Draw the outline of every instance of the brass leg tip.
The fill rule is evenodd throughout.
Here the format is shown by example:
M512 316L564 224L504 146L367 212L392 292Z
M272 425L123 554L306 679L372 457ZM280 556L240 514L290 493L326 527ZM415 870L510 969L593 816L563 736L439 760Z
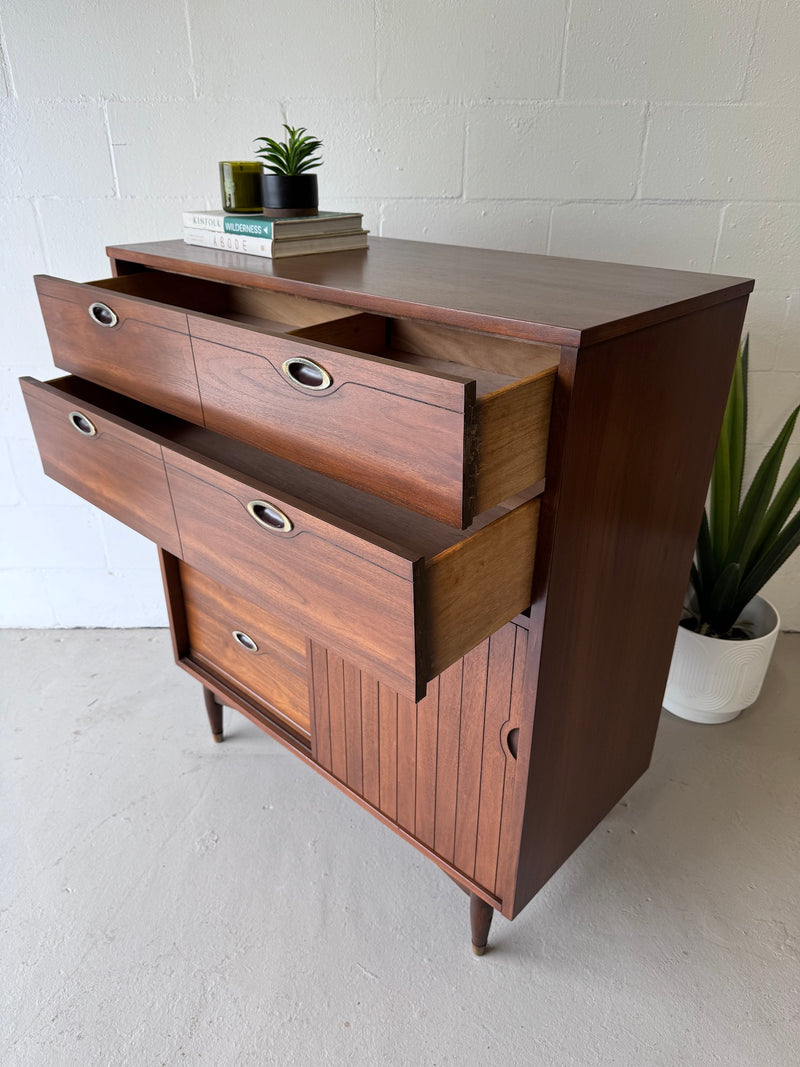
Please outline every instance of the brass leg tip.
M219 743L223 741L223 732L213 733L212 735L215 742Z
M473 943L472 946L472 950L473 954L477 956L481 956L485 954L487 947L487 945L480 946Z

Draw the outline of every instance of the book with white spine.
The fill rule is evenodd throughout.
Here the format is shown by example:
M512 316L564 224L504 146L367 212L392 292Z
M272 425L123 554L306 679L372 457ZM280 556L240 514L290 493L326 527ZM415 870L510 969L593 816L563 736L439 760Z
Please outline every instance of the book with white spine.
M360 229L347 233L290 238L269 239L228 234L217 231L188 228L184 228L183 238L186 243L193 245L266 258L279 258L328 252L364 249L368 247L367 230Z

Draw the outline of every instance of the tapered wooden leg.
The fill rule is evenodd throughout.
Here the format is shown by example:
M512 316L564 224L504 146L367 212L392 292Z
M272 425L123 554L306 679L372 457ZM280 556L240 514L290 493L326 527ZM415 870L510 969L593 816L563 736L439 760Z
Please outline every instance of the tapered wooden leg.
M215 742L221 742L223 739L223 709L212 690L204 686L203 689L205 705L213 737Z
M474 893L470 893L470 913L472 948L473 953L479 956L485 953L487 945L489 932L494 913L494 909Z

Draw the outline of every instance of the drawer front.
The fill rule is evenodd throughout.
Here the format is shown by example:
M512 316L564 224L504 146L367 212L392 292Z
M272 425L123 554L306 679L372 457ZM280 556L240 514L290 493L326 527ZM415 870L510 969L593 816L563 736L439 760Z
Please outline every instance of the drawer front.
M266 499L262 488L239 481L185 455L166 454L169 483L181 537L183 559L237 592L282 616L290 624L355 658L405 690L415 689L424 672L417 632L415 562L321 519L294 500L270 493ZM271 529L254 518L247 506L260 501L283 511L292 527L287 531Z
M274 614L252 604L194 568L179 563L178 570L188 646L185 656L221 679L248 699L268 708L270 715L288 724L306 740L310 738L309 703L306 646L305 638Z
M498 508L485 514L466 534L419 517L281 459L239 445L79 379L66 378L54 383L24 382L45 467L51 475L245 599L349 659L410 699L422 699L428 682L529 605L539 507L539 499L529 498L512 509Z
M525 628L509 623L451 666L430 684L426 698L416 704L316 642L311 642L312 754L321 766L431 851L491 894L498 894L503 804L513 785L516 768L515 732L521 725L521 702L528 634Z
M175 554L180 555L180 544L161 451L159 445L121 425L112 416L92 405L83 403L47 384L24 378L21 383L45 473L82 497Z
M202 414L185 312L150 300L134 297L102 287L39 276L35 282L55 364L60 368L194 422L202 424Z
M206 427L251 443L386 499L453 525L469 525L464 509L472 495L475 413L475 385L465 367L463 376L423 372L391 361L286 336L274 336L212 319L189 319ZM358 324L344 318L328 331L337 340L358 340ZM354 316L358 320L369 320L368 330L386 326L378 317ZM355 337L344 334L348 324ZM305 386L291 376L309 381Z
M382 498L455 527L466 528L475 516L543 478L555 366L552 352L514 340L354 312L325 305L157 271L146 271L84 285L41 275L36 282L55 362L59 367L192 422L284 457Z

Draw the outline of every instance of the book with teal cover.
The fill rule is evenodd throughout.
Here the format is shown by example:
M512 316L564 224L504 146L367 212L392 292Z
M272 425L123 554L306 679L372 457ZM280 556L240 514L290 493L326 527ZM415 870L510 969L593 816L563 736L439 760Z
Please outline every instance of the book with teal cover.
M220 210L188 211L183 213L183 227L195 230L207 230L221 233L262 238L270 240L279 238L329 234L352 231L361 227L363 215L359 213L349 213L320 211L316 216L302 216L294 218L230 214Z

